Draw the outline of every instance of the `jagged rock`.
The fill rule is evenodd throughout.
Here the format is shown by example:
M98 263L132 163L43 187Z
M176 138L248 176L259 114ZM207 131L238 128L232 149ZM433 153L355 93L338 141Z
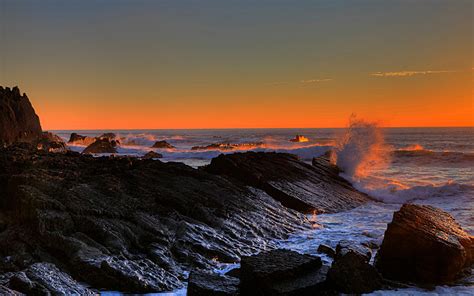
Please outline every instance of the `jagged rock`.
M200 271L191 271L188 281L187 296L235 296L239 295L239 280L235 278L224 275L214 274L206 272Z
M115 133L105 133L96 138L98 140L107 140L111 142L115 142L118 145L120 145L121 141L120 140Z
M52 133L48 132L43 132L42 136L38 143L37 144L37 149L40 150L53 153L64 153L68 151L68 149L65 142L58 136Z
M175 147L167 142L163 140L164 141L159 141L155 142L153 146L150 148L167 149L174 149Z
M147 152L142 158L145 159L151 159L162 158L163 156L162 154L154 152L155 151L151 151Z
M454 280L461 273L464 268L472 266L474 259L474 237L463 230L451 215L439 209L430 206L410 204L404 204L399 211L395 212L391 223L389 223L376 262L376 266L382 273L384 277L396 280L423 283L444 283Z
M105 138L101 139L98 139L83 150L82 154L101 153L117 153L117 144L114 140L110 141L109 139Z
M375 268L375 267L369 264L371 257L371 251L362 246L359 246L355 241L352 245L350 241L344 241L339 243L336 249L336 253L335 258L327 274L328 280L334 288L343 293L354 294L370 293L383 287L382 279Z
M68 142L70 144L81 145L88 146L95 142L96 140L97 139L93 137L83 136L76 133L72 133Z
M294 155L282 153L247 152L222 155L211 160L211 164L203 169L209 172L232 177L246 184L263 190L287 207L305 213L336 212L353 208L370 200L368 196L354 189L351 184L338 175L338 169L323 158L315 160L312 166L302 162Z
M24 271L33 264L43 262L53 262L60 271L69 274L75 281L84 283L95 289L119 290L124 292L145 293L170 290L183 287L184 271L194 268L209 269L216 267L218 262L229 263L238 262L241 257L274 247L274 240L286 238L289 233L310 228L310 224L304 215L286 208L262 191L222 177L178 163L166 163L159 161L145 161L135 158L96 158L72 152L63 154L41 153L35 147L23 146L11 146L0 151L0 215L3 225L0 234L0 277L7 273Z
M326 281L327 266L322 266L322 262L319 257L304 255L288 250L272 250L274 251L264 252L257 255L242 257L240 275L240 290L242 295L315 295L319 293L328 293L328 288Z
M67 274L60 271L54 264L46 263L37 263L32 265L23 272L19 272L11 278L9 284L10 288L29 295L51 295L49 294L58 295L96 295L96 292L88 289L74 280Z
M10 88L4 88L0 86L0 146L6 146L18 142L26 142L31 143L35 142L41 138L42 131L39 119L26 94L21 95L18 87Z
M332 258L334 258L336 254L335 250L333 249L329 246L322 244L320 244L317 250L319 252L317 253L322 253L327 255Z

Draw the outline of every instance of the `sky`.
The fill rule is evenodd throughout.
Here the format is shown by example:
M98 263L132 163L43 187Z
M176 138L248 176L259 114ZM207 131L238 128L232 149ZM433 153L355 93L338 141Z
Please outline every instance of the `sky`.
M283 1L273 0L237 1L67 0L0 0L0 86L17 86L28 95L41 119L43 129L119 129L200 128L343 127L351 114L387 126L474 126L473 87L473 2L469 0L443 1L337 1Z

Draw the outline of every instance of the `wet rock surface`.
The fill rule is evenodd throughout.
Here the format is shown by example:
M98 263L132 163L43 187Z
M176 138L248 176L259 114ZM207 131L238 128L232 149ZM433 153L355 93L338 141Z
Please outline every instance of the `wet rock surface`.
M360 205L370 200L368 196L354 189L351 184L339 176L339 170L324 157L315 159L312 166L302 162L294 155L283 153L246 152L223 155L213 159L210 164L203 170L216 174L229 176L247 185L261 189L287 207L305 213L337 212L350 209Z
M39 118L25 93L22 96L18 87L10 88L4 88L0 86L0 146L4 146L19 142L26 142L30 143L38 141L42 135L42 131Z
M175 147L167 142L163 140L164 141L159 141L155 142L153 146L150 148L165 149L174 149Z
M386 230L383 242L377 256L376 265L385 278L403 281L408 281L420 283L443 283L455 280L466 267L471 267L474 259L474 237L464 231L451 215L439 209L430 206L409 204L404 204L400 210L394 213L393 219Z
M272 240L285 238L289 233L305 229L311 225L305 216L283 206L263 191L201 170L197 170L180 163L163 163L158 160L146 160L135 158L92 157L69 151L63 154L40 152L34 146L20 145L0 150L0 278L8 279L0 283L8 287L10 275L17 275L13 281L27 283L28 281L17 281L23 271L34 285L46 287L43 283L45 274L31 278L26 271L35 263L51 263L76 282L85 283L95 289L105 289L135 292L149 292L171 290L182 286L184 278L183 271L195 268L211 269L219 262L238 262L241 256L253 254L272 247ZM69 285L61 284L65 290Z
M203 271L194 271L190 273L188 281L187 296L235 296L239 295L239 280L235 278L224 275L215 274Z

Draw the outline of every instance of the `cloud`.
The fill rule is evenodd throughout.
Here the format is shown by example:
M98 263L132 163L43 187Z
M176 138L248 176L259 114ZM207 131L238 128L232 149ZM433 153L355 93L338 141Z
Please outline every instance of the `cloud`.
M329 78L326 78L322 79L316 79L302 80L299 82L307 84L310 83L318 83L331 81L334 80Z
M408 71L388 72L379 72L371 73L370 76L379 77L409 77L417 75L441 74L446 73L453 73L458 71L446 70L437 70L439 71L433 70L427 70L425 71Z

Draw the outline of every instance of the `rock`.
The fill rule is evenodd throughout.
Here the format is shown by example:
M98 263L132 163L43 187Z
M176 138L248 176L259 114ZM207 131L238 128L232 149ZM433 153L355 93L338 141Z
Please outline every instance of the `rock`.
M165 141L158 141L150 148L167 149L173 149L176 148L172 145Z
M96 292L88 289L74 280L68 275L60 271L54 264L46 263L37 263L32 265L26 270L24 272L20 272L13 276L10 280L9 286L14 289L26 294L43 295L47 295L51 294L56 295L69 295L73 294L78 295L96 295Z
M42 136L38 143L37 144L37 149L40 150L53 153L65 153L69 150L68 149L65 142L58 136L52 133L48 132L43 132Z
M322 158L315 161L313 166L302 162L294 155L282 153L247 152L221 155L214 159L204 170L216 174L229 176L242 182L247 185L262 189L286 207L305 213L337 212L350 209L360 205L370 200L368 196L354 189L351 184L338 175L338 169L327 160Z
M274 250L247 257L242 257L240 275L240 289L242 295L313 295L327 291L326 278L327 267L322 267L322 262L319 257L304 255L288 250Z
M161 154L157 153L153 151L150 151L148 152L141 158L146 159L152 159L161 158L164 156Z
M296 135L295 138L291 139L290 138L290 142L296 142L300 143L303 142L307 142L310 140L304 136L300 135Z
M249 187L224 176L219 176L178 163L166 163L159 161L145 161L135 158L92 157L72 152L62 154L44 153L28 145L16 145L0 149L0 215L2 227L0 234L0 279L10 273L24 272L33 283L38 281L26 272L32 264L51 262L63 273L91 288L136 293L149 293L174 290L183 286L184 271L194 268L213 269L220 263L237 263L242 256L253 254L275 246L273 241L286 238L289 233L309 229L310 225L305 215L284 207L263 191Z
M98 139L83 150L82 154L101 153L117 153L117 143L113 140L111 141L106 138L102 139Z
M383 287L383 282L375 267L369 264L371 257L371 252L363 247L356 244L350 245L348 241L344 241L337 246L335 259L327 274L328 280L334 288L343 293L352 294L370 293Z
M92 137L83 136L76 133L72 133L68 142L70 144L81 145L88 146L95 142L96 140L96 138Z
M5 146L20 142L24 142L33 143L40 139L42 135L42 131L39 119L26 94L21 95L18 87L10 88L4 88L0 86L0 146Z
M189 276L187 294L189 296L234 296L239 295L239 280L235 278L223 275L209 273L201 271L192 271Z
M328 255L329 257L334 258L336 253L334 249L333 249L329 246L322 244L320 244L317 250L318 253L322 253Z
M120 140L115 133L105 133L95 139L100 140L108 140L110 142L114 142L118 145L120 145L121 141Z
M17 291L15 291L6 287L2 285L0 285L0 295L7 296L16 296L25 295Z
M451 215L439 209L429 206L410 204L404 204L399 211L395 212L392 221L388 226L376 260L376 266L386 278L394 280L433 284L449 282L455 280L464 268L472 266L474 258L474 237L463 230Z
M225 274L225 275L236 278L240 278L240 268L235 268L231 270L226 273Z
M216 143L205 146L195 146L190 149L192 150L225 150L223 151L229 150L248 149L252 149L260 147L264 145L264 143L262 142L258 142L254 143L239 143L235 144L231 143Z

